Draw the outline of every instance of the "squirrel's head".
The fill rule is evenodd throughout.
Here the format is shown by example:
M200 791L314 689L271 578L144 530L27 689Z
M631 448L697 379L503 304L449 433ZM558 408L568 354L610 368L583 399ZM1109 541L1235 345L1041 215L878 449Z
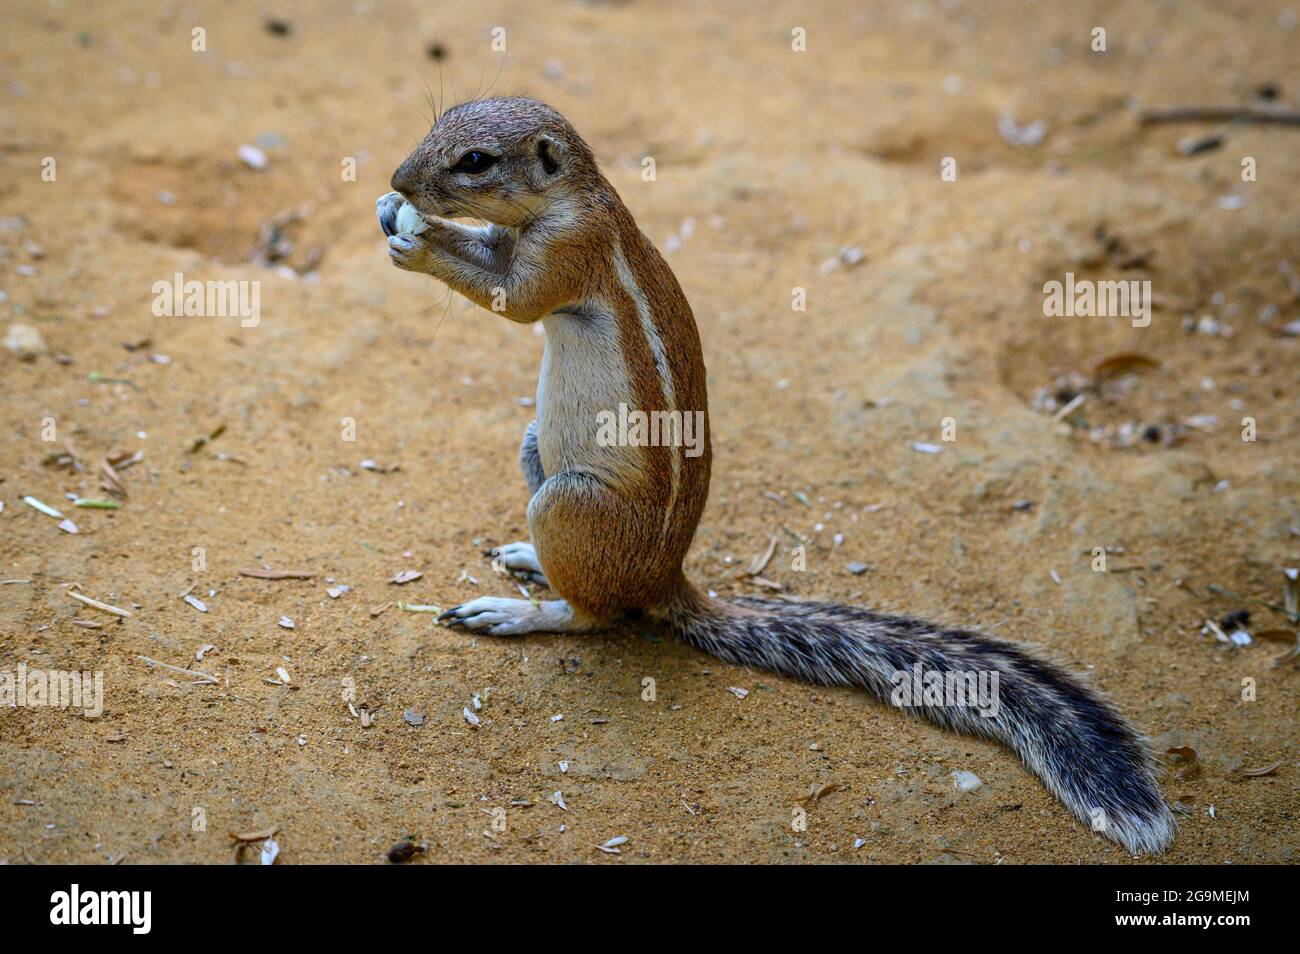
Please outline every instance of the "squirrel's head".
M559 112L541 102L520 98L494 98L457 105L441 115L423 141L393 174L390 185L423 215L449 218L468 217L516 228L565 209L580 193L596 167L589 148Z

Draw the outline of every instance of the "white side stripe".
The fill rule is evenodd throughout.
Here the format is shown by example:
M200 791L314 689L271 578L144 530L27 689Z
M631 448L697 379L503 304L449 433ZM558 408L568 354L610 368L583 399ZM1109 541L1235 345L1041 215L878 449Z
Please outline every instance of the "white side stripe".
M614 260L618 279L636 305L639 320L652 354L667 406L666 410L674 411L678 410L673 380L667 359L664 344L654 324L648 302L625 258L618 240L614 244ZM683 449L679 440L673 442L670 449L672 470L670 495L664 518L662 532L666 535L680 487ZM653 409L641 409L647 412Z

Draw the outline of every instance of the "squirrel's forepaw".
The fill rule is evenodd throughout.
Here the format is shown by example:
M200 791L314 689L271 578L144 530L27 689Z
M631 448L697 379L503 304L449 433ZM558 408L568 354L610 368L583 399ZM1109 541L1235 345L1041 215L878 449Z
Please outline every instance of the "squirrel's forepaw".
M388 237L389 256L394 265L399 268L414 272L429 273L431 264L431 248L427 241L418 236L407 233L399 233Z

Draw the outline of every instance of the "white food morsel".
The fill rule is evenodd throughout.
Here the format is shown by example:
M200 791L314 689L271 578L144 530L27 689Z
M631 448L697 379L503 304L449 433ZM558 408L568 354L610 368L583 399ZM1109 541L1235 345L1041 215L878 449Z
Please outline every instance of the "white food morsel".
M407 202L403 202L396 215L396 225L398 233L418 234L427 228L427 224L412 205Z

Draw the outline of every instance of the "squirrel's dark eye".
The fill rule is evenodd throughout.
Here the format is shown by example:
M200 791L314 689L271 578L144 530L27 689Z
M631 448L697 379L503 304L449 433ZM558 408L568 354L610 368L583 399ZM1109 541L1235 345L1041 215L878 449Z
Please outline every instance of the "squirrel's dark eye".
M484 172L497 162L497 157L475 149L464 154L452 168L452 171L474 174Z

